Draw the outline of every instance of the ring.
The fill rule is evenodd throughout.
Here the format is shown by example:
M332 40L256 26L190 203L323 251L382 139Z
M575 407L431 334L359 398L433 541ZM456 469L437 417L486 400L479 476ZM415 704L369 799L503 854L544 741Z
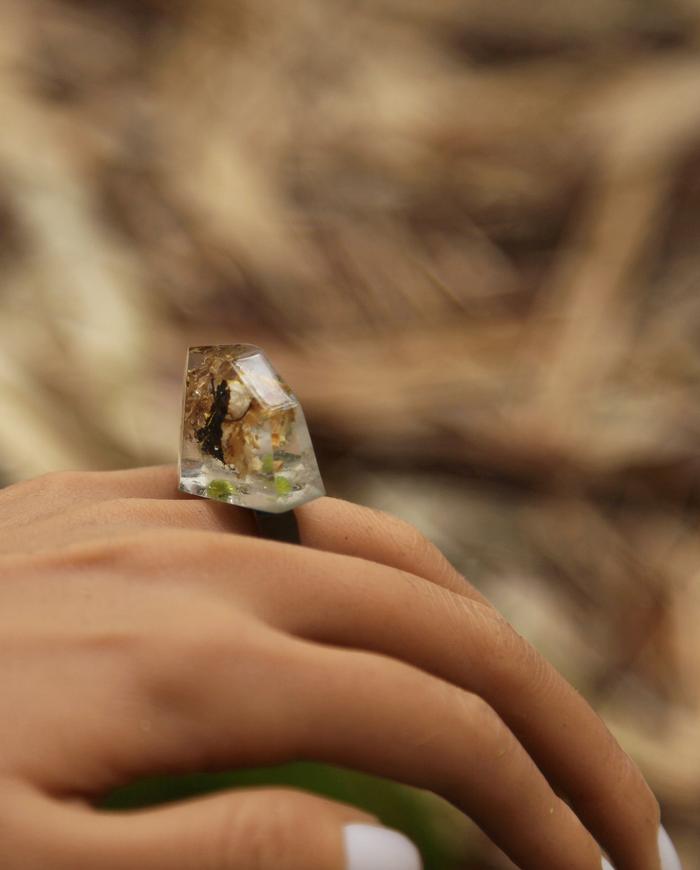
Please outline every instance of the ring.
M185 372L179 466L179 491L253 510L260 535L299 544L299 533L293 509L323 495L325 491L311 439L301 405L289 386L277 373L261 349L250 344L189 347Z

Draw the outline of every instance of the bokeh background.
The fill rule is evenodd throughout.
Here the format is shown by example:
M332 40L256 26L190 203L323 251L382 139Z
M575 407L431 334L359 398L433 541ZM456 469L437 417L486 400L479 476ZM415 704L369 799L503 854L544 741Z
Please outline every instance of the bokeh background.
M389 510L417 524L589 698L643 769L663 805L664 817L689 869L700 861L700 0L153 0L0 0L0 475L4 483L61 467L111 468L173 460L177 447L181 375L186 345L240 340L261 343L305 403L330 493ZM416 837L432 870L511 867L481 835L435 797L344 771L295 764L282 770L143 784L111 799L121 807L251 780L295 782L366 805Z

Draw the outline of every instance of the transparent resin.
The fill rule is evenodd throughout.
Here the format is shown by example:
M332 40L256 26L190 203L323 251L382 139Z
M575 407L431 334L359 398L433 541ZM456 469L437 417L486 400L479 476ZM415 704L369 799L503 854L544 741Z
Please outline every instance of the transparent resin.
M270 513L284 512L325 494L306 422L299 402L289 387L276 372L259 347L239 345L193 347L189 349L185 377L180 458L180 491Z

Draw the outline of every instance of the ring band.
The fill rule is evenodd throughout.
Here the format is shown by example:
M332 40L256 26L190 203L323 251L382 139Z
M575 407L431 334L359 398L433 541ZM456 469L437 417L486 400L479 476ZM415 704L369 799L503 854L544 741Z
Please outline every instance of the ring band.
M283 513L276 514L259 511L254 511L255 520L258 533L261 537L272 539L282 542L301 544L299 526L293 509Z
M326 493L301 405L289 386L277 373L261 349L253 345L235 345L189 347L185 375L179 465L179 491L253 510L260 534L284 541L300 542L293 509Z

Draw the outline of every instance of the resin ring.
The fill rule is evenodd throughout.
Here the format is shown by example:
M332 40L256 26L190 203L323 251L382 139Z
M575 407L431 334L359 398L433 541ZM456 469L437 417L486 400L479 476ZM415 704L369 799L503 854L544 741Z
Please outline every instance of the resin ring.
M299 543L299 535L293 509L325 493L309 432L300 403L289 387L276 372L261 349L250 344L193 347L189 349L186 363L179 465L179 488L182 492L254 510L259 532L266 537Z

